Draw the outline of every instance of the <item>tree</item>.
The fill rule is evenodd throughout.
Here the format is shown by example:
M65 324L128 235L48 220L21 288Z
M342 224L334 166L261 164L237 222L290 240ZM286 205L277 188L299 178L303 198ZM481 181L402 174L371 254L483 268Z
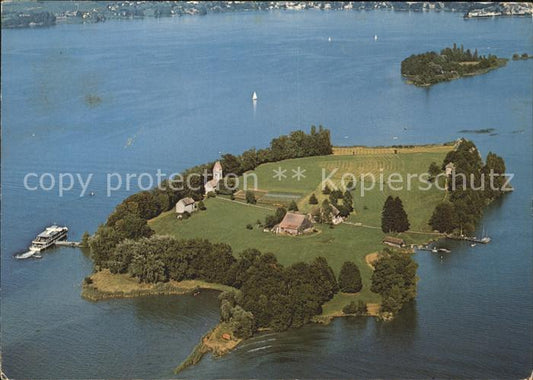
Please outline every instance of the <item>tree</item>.
M353 198L350 192L349 191L345 191L343 195L343 205L348 209L348 213L352 212L354 208L353 207Z
M309 199L309 204L315 205L318 204L318 200L315 195L316 194L312 193Z
M298 207L295 201L294 200L289 204L288 209L290 211L298 211Z
M250 204L256 204L257 201L256 200L254 192L250 190L247 190L245 194L246 202Z
M85 231L82 236L81 242L80 242L82 247L89 247L89 243L90 235L87 231Z
M338 281L339 287L342 292L351 293L355 293L359 292L362 288L362 282L360 272L356 264L349 261L343 263L339 276Z
M100 270L107 267L107 262L116 246L122 238L112 227L108 227L104 225L98 226L98 228L93 238L88 242L91 249L91 255L96 270Z
M257 154L256 150L253 148L242 153L241 158L241 170L243 173L247 171L252 170L257 166L258 160Z
M503 158L491 152L489 152L486 159L486 162L482 170L484 176L485 184L484 182L485 187L484 196L488 199L494 199L500 197L504 192L503 186L505 182L505 177L506 167Z
M429 223L433 230L436 230L443 233L449 233L453 231L456 226L455 211L453 204L450 202L446 201L438 204L435 209L430 219Z
M403 204L400 198L396 197L394 200L394 221L395 219L394 227L394 231L399 232L403 232L409 230L410 225L407 214L404 209Z
M352 301L347 305L343 307L343 313L346 314L350 314L358 316L367 314L367 307L365 303L361 300L358 300L358 302Z
M402 201L399 197L394 198L390 195L386 200L382 212L382 230L384 233L395 232L403 232L408 230L410 226L407 215L404 209Z
M331 224L332 222L332 208L328 200L327 199L322 202L322 204L320 210L320 222L324 224Z
M322 191L323 194L326 195L330 194L331 192L331 190L327 184L326 184Z
M264 226L267 228L271 228L282 221L286 214L287 210L281 207L276 209L276 211L274 215L269 215L265 218L265 222Z
M199 206L197 207L201 210L206 210L206 207L203 201L199 201L197 206Z
M238 305L233 308L231 312L232 316L231 317L230 322L232 326L235 337L244 339L248 338L252 336L255 330L255 322L254 317L252 313L244 310L241 306Z
M276 209L275 215L278 222L278 223L282 221L285 216L287 212L286 208L280 207Z
M381 228L384 233L388 233L394 230L394 200L392 196L388 196L384 204L382 212Z
M440 174L441 170L438 165L434 162L432 162L429 167L428 172L429 175L434 178L435 177L439 174Z
M231 154L223 154L221 161L220 159L221 164L224 169L225 173L238 175L242 174L241 169L241 163L238 157L235 156Z
M332 190L329 195L329 199L331 204L336 205L338 201L338 199L343 198L343 194L342 191L338 190Z
M315 283L314 283L316 287L320 293L322 299L327 300L331 299L338 291L339 287L332 268L328 265L327 261L324 257L320 256L311 261L311 269Z

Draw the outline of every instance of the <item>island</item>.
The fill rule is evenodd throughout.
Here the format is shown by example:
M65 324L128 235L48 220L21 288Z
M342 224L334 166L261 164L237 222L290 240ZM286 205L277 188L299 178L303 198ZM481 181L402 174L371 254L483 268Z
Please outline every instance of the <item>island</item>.
M208 352L216 356L224 355L249 337L265 331L283 331L310 323L329 323L333 318L372 316L388 322L417 296L417 265L412 256L414 248L445 237L460 238L471 236L485 206L504 194L504 178L500 177L495 190L476 192L469 187L475 182L488 183L487 172L506 173L503 158L489 151L485 162L473 142L465 139L434 145L359 146L333 147L328 129L313 126L309 133L298 131L273 139L268 148L247 150L240 155L225 154L218 160L186 170L175 182L188 181L195 187L162 186L132 195L124 200L92 236L86 237L94 264L94 273L82 282L82 297L94 302L102 299L167 294L196 294L206 289L220 291L220 322L202 337L190 355L176 369L176 373L196 363ZM415 186L398 188L398 178L409 174L417 181ZM456 173L466 176L456 187L451 183ZM198 175L207 171L210 179L204 182Z
M484 74L492 70L506 65L508 59L489 54L488 56L479 55L476 48L473 52L469 49L464 49L463 44L459 47L454 43L452 48L448 47L442 50L440 54L433 51L415 55L412 55L401 62L401 75L407 79L407 83L422 87L427 87L442 82L449 81L463 77Z
M521 60L525 60L532 59L533 57L533 55L529 55L528 53L521 53L523 54L514 53L512 56L512 60L514 61Z

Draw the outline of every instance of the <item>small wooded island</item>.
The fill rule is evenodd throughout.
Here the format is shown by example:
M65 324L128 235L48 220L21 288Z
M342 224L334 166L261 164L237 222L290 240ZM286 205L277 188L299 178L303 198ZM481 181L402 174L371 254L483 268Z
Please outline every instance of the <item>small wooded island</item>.
M503 158L489 152L484 162L474 142L464 139L442 144L381 147L333 147L328 130L319 126L308 133L298 131L273 139L268 148L247 150L240 155L224 154L219 161L193 167L182 173L182 177L199 186L178 188L165 186L131 195L118 205L93 236L84 235L83 245L90 247L95 272L85 279L82 288L82 297L92 301L114 298L172 294L197 294L202 288L220 291L220 322L204 335L189 357L177 368L177 372L197 363L208 351L219 357L235 348L240 342L261 331L283 331L313 322L326 323L333 318L347 316L374 316L388 321L417 296L417 264L412 257L414 246L447 236L473 233L485 206L504 193L500 190L479 192L471 189L474 184L489 183L485 173L506 173ZM363 183L344 182L344 174L363 171L392 182L392 174L420 173L422 187L414 186L411 190L375 189L362 195ZM258 185L248 190L241 186L230 189L231 172L241 179L254 173L258 179ZM283 181L272 173L284 173L280 170L305 173L300 180L289 176ZM456 187L450 184L455 173L466 176ZM322 171L325 167L331 173L329 184L323 185ZM203 182L199 175L207 170L213 173L211 181ZM498 177L497 189L503 188L503 177Z
M463 44L459 47L454 43L452 48L448 47L442 50L440 54L433 51L428 52L411 56L403 60L401 64L401 72L402 76L408 79L408 83L421 87L427 87L440 82L449 81L466 76L480 75L492 70L506 65L508 59L489 54L488 56L479 55L476 48L473 53L470 49L464 49Z

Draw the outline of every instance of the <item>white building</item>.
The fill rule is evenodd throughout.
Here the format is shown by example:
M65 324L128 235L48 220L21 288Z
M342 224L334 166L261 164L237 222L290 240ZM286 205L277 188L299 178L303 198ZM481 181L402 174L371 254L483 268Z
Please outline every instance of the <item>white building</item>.
M193 198L187 197L182 199L177 202L175 207L176 209L176 213L181 214L185 213L186 212L191 213L196 211L197 209L197 205Z
M206 195L211 192L214 192L217 188L219 181L222 180L223 176L223 172L222 167L219 160L214 164L213 171L213 177L210 181L206 182L204 186Z
M445 167L445 172L446 176L448 176L452 175L455 171L455 165L451 162L449 162Z

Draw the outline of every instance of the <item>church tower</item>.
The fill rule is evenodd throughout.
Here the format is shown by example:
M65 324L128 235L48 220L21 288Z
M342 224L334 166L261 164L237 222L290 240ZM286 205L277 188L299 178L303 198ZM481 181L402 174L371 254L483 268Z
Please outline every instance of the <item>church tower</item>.
M223 176L222 165L221 167L220 161L217 161L214 166L213 169L213 180L214 178L217 182L221 180L222 180Z

